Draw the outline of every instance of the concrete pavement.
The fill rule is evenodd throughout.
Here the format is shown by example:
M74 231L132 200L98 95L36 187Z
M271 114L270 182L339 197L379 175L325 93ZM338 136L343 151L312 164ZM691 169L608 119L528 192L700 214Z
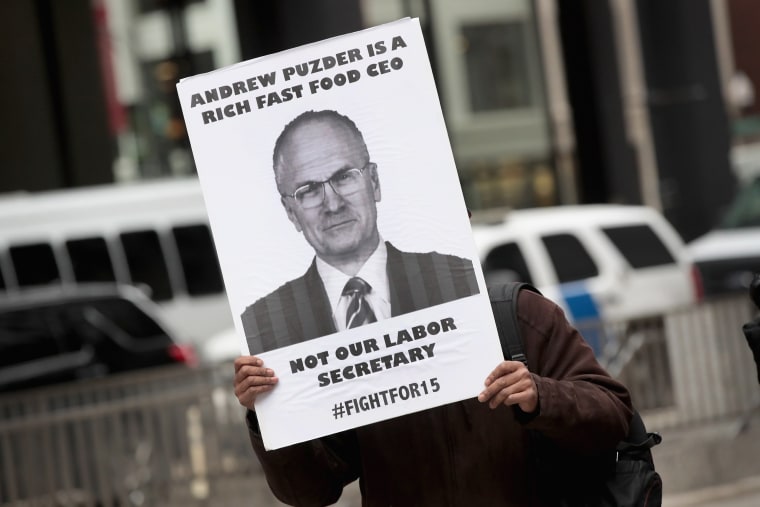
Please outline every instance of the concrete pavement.
M743 416L728 420L704 424L692 427L661 431L663 443L653 449L656 468L662 477L664 486L663 507L760 507L760 413L756 413L749 419L749 423L741 432ZM358 486L355 482L346 488L336 507L359 507L361 503ZM261 477L261 499L255 505L283 506L272 497ZM657 431L657 427L649 427L653 431ZM269 503L264 500L269 496Z
M683 493L672 495L666 495L663 500L663 507L755 507L760 506L760 475L739 480L734 482Z
M711 507L715 506L736 507L760 506L760 414L756 411L747 416L739 415L731 419L698 425L693 427L662 431L663 443L653 450L655 465L663 480L665 507ZM657 431L656 427L648 427L652 431Z

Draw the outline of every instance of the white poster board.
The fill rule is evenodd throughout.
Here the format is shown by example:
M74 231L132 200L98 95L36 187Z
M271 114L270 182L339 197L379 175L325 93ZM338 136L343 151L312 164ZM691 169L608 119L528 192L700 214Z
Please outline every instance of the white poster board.
M274 390L258 398L255 409L266 448L273 449L478 395L484 379L503 357L420 27L417 19L407 19L267 56L180 81L178 90L243 355L254 352L280 379ZM342 331L334 287L336 279L325 266L346 270L354 238L365 247L373 236L366 231L376 231L378 249L363 270L373 263L377 297L376 322ZM360 137L324 119L322 111L352 120ZM274 148L286 124L300 125L284 137L276 158ZM274 158L278 160L279 187L275 179ZM346 143L353 146L348 155L339 150ZM314 132L307 138L304 123ZM326 260L320 267L314 257Z

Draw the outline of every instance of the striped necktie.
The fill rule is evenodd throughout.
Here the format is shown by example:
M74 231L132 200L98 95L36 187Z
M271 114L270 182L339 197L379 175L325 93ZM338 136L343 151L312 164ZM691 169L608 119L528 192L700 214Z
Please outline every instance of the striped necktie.
M346 313L346 329L357 327L369 323L376 322L376 317L365 296L372 290L370 285L360 277L352 277L346 284L341 295L349 297Z

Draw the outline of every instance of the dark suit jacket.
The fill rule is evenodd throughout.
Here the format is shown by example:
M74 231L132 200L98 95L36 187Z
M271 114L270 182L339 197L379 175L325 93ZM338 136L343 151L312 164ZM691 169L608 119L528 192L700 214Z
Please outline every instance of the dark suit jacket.
M287 283L246 308L241 317L250 353L255 354L327 335L336 332L329 300L317 270L315 260L304 275ZM471 260L435 252L423 253L402 252L386 242L388 252L387 260L392 316L400 315L479 293Z

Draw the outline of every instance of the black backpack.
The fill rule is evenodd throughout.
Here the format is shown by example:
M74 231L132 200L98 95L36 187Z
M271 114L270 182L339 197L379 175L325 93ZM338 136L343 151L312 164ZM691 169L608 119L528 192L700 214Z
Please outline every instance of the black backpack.
M654 466L651 448L661 442L661 436L656 433L648 432L638 412L634 411L627 437L618 444L614 452L595 458L574 456L560 450L538 432L530 431L531 454L538 473L543 480L551 481L552 487L542 488L544 493L552 496L549 501L563 506L616 507L626 506L659 507L662 503L662 481ZM541 293L529 283L512 282L489 288L489 295L503 351L504 357L527 364L517 319L517 295L523 289Z

